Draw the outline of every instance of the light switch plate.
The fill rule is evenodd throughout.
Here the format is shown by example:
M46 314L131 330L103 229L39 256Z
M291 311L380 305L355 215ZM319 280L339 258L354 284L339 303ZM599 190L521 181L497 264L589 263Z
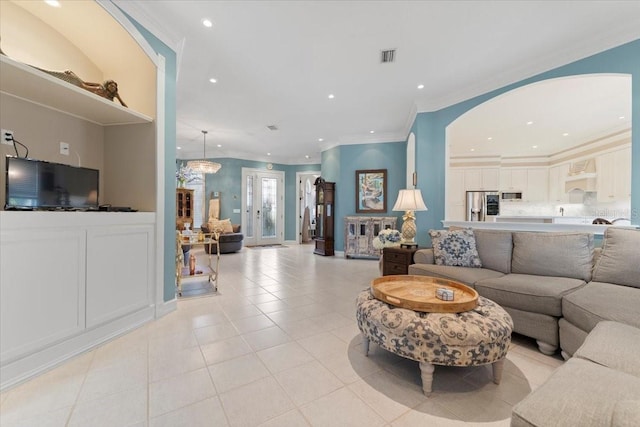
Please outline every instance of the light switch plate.
M242 211L239 209L233 209L233 213L239 213Z

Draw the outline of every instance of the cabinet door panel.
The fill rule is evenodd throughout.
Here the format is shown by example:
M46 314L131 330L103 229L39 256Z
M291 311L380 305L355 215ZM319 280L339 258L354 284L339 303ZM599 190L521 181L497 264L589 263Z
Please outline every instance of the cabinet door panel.
M116 226L88 231L87 240L87 328L133 312L149 305L152 300L152 285L153 237L152 228L148 226Z
M482 168L482 184L483 190L488 191L494 191L498 190L499 186L499 168Z
M0 278L1 291L0 304L0 360L5 361L44 347L84 329L85 242L85 230L65 229L57 230L41 230L3 233L1 237Z

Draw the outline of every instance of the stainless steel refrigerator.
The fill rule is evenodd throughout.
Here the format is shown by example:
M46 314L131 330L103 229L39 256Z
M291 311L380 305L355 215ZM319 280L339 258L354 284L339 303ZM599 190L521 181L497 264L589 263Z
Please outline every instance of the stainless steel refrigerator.
M466 221L494 221L494 218L500 214L500 199L498 191L466 191Z

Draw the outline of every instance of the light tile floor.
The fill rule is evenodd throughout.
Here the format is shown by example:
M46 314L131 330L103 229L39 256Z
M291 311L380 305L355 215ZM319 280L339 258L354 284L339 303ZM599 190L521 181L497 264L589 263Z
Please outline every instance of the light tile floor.
M355 322L355 296L379 275L377 261L316 256L309 245L293 245L279 248L245 248L239 253L222 255L218 295L179 300L177 311L112 341L0 395L0 423L1 427L114 426L156 427L201 426L451 426L462 425L509 426L511 407L543 382L563 360L540 354L531 339L515 335L500 385L492 384L490 367L458 368L436 367L431 398L422 394L418 363L394 355L373 345L368 357L364 357L360 334Z

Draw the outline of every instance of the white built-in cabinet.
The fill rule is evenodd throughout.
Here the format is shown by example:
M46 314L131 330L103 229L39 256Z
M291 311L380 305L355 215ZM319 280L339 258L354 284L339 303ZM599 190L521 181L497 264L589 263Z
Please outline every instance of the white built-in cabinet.
M500 191L508 192L512 192L519 191L524 192L527 188L527 169L523 168L500 168L500 181L499 185Z
M48 115L48 125L53 135L63 122L67 132L82 132L84 122L102 126L105 144L96 148L104 158L101 174L101 201L118 205L131 205L145 212L34 212L0 211L0 366L1 388L5 389L118 335L134 329L155 317L158 300L162 301L162 266L157 251L162 251L163 241L157 222L164 205L155 189L164 178L155 166L156 150L163 150L156 126L162 118L153 118L124 107L8 57L0 55L0 93L20 103L21 111ZM124 53L114 50L114 61L118 61ZM151 97L161 104L163 98L151 93ZM157 75L148 75L148 79L156 80Z
M597 184L597 198L598 202L626 201L630 199L631 195L631 147L621 149L604 153L596 157Z
M465 197L466 191L498 191L499 183L499 167L453 167L448 170L447 205L447 210L446 217L452 220L464 220L465 216Z
M523 192L523 201L528 202L544 202L548 200L548 181L549 179L547 167L523 168L513 168L509 167L500 169L500 191L507 192Z
M464 185L466 191L497 191L499 184L499 168L495 167L491 168L468 168L464 169Z
M565 187L565 178L569 175L570 167L570 163L564 163L562 164L556 165L549 168L548 187L549 185L549 202L554 203L569 203L569 197Z

